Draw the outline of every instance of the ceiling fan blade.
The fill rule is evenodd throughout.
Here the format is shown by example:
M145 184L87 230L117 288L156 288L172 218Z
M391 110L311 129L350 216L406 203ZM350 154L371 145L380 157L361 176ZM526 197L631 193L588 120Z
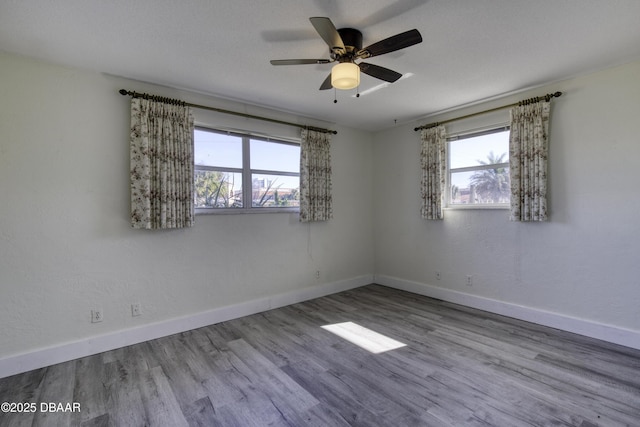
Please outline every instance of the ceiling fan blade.
M320 87L319 90L325 90L333 88L331 81L331 72L326 79L324 81Z
M415 29L413 29L388 38L368 46L357 52L357 57L362 58L367 58L384 54L399 50L422 42L422 37L419 31Z
M333 62L328 59L286 59L284 60L272 60L269 62L273 65L292 65L313 64L323 64Z
M373 64L363 63L358 64L358 65L363 73L367 74L371 76L388 82L394 82L398 80L403 75L392 70L379 66Z
M327 44L332 52L339 50L342 52L346 51L343 40L342 39L336 28L330 19L325 17L311 17L310 20L312 24L318 33Z

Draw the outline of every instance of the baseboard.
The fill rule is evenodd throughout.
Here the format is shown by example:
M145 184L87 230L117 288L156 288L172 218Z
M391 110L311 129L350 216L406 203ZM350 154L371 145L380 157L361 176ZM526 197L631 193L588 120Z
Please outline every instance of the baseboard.
M0 359L0 379L5 377L107 351L178 333L265 311L300 302L367 285L373 283L373 275L366 275L353 278L296 290L263 298L201 312L186 316L172 319L71 342L7 357Z
M548 311L487 298L417 282L384 275L375 275L375 283L386 286L474 308L562 330L640 350L640 331L632 330L586 320Z

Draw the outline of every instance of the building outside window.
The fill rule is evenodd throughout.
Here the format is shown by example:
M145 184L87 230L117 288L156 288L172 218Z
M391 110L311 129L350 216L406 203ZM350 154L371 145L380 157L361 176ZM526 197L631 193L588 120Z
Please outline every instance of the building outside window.
M195 206L198 213L209 212L228 213L232 212L283 211L297 211L299 207L299 169L300 147L298 143L201 128L196 128L194 136L194 154Z

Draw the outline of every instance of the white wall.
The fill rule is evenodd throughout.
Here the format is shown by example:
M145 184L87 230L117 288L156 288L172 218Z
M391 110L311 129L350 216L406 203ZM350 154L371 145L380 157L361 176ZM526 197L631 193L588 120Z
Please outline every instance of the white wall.
M640 348L640 192L639 185L640 133L637 126L640 114L640 61L630 64L561 82L535 90L379 133L374 136L376 276L380 282L492 309L501 306L509 314L536 313L541 318L559 315L562 319L548 323L562 327L576 319L586 322L584 333L607 339L608 326L631 333L625 339L611 340ZM557 90L565 93L553 101L550 131L550 221L546 223L510 223L507 210L446 210L444 221L429 221L420 219L419 190L419 133L412 130L415 126L483 110ZM453 126L477 126L483 119L474 118ZM465 285L465 275L473 275L472 288ZM435 271L441 271L441 280L436 279Z
M67 68L0 53L0 227L0 360L61 345L97 339L142 326L190 316L213 309L298 292L314 295L313 288L360 279L369 284L373 274L372 199L372 150L370 134L341 127L333 138L334 219L326 223L300 224L295 214L198 215L192 229L167 231L133 230L129 225L128 155L129 99L116 92L122 88L181 98L187 101L295 122L327 127L331 124L310 121L282 113L136 82L88 71ZM299 135L299 129L225 115L196 111L198 124L218 125L267 132L283 136ZM90 324L90 309L97 307L104 309L104 323ZM130 303L142 303L143 316L132 318ZM322 272L319 281L315 277L315 270Z

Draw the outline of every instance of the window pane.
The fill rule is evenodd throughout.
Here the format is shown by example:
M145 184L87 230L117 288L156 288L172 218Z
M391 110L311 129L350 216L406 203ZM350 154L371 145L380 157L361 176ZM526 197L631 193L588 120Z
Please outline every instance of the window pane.
M450 159L450 168L453 169L466 167L470 167L482 164L503 163L508 162L509 156L509 130L505 131L450 141L449 145Z
M252 174L252 207L299 207L299 177L276 175Z
M250 140L250 155L251 169L267 170L272 171L295 172L299 172L300 156L300 146L296 145L284 144L258 140Z
M237 168L242 168L242 138L240 137L217 133L204 131L196 129L194 133L194 161L195 165Z
M195 206L198 208L242 208L242 177L241 173L233 173L217 171L211 171L195 170Z
M510 198L509 167L499 167L472 171L451 173L450 201L452 205L469 204L484 204L509 203Z

